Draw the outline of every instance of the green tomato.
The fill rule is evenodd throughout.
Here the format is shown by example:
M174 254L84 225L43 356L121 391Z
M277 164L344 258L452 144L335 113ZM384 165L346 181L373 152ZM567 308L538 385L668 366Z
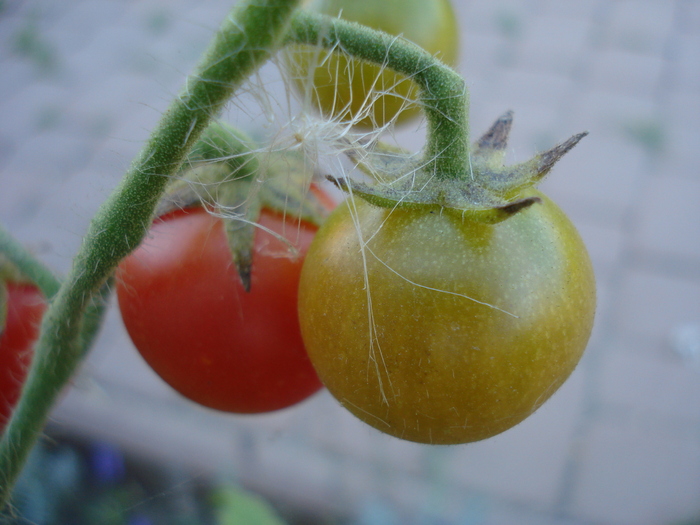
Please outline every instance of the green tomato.
M373 128L382 126L398 117L398 122L405 122L418 115L420 110L416 102L418 98L418 86L404 76L374 64L362 63L338 52L330 53L311 46L294 46L288 55L287 65L297 89L304 95L311 85L310 101L324 116L352 122L361 128ZM309 7L323 14L340 17L411 41L452 67L457 63L459 47L458 28L454 12L450 0L317 0L311 2Z
M595 312L595 286L593 270L585 246L567 216L548 198L533 188L525 193L541 197L541 201L497 224L480 223L438 207L386 209L353 198L338 207L316 235L306 258L300 282L299 315L305 346L322 381L341 404L366 423L393 436L422 443L453 444L481 440L507 430L530 415L555 392L576 367L589 339Z

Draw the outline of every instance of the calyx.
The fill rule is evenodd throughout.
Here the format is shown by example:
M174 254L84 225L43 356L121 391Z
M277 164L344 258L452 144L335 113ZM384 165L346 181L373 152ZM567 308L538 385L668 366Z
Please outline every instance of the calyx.
M588 132L582 132L524 162L509 166L503 166L503 160L512 123L512 111L507 111L492 126L473 146L464 176L458 179L447 179L425 169L428 164L422 156L378 141L360 148L349 148L347 155L363 173L374 179L371 184L346 178L326 177L346 192L359 197L374 205L391 208L437 206L445 211L471 216L478 220L491 223L499 222L539 201L538 197L524 195L527 189L539 183L550 171L556 162L575 146Z
M197 207L204 207L223 221L233 261L245 290L250 292L254 236L257 222L263 209L275 211L288 217L320 225L328 211L309 188L314 175L313 170L301 152L257 150L253 140L231 126L217 122L208 127L188 157L187 165L171 184L156 210L156 216L160 217L175 210Z

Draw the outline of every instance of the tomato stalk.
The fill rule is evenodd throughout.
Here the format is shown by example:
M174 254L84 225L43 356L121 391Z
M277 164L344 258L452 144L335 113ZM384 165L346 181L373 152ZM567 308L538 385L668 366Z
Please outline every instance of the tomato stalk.
M45 297L49 298L54 296L60 288L61 283L53 274L49 269L34 257L2 227L0 227L0 254L20 271L23 277L37 286Z
M466 82L458 73L416 45L397 37L340 19L305 11L298 11L293 18L291 29L287 38L287 44L303 44L320 46L329 50L340 49L356 58L387 67L412 79L420 87L420 97L427 120L427 132L424 169L440 180L465 180L469 175L469 124L468 120L469 98Z
M526 190L540 182L558 160L581 140L587 133L580 133L527 161L511 166L504 166L502 160L513 116L510 111L498 119L489 131L470 148L468 115L469 99L465 81L457 73L428 53L408 41L343 20L300 10L294 17L287 44L316 45L332 51L343 52L354 58L386 67L412 79L419 88L419 95L428 124L423 157L377 142L362 147L361 155L349 150L348 154L361 170L374 179L374 185L346 178L329 178L341 189L379 207L394 208L433 208L471 217L481 222L492 223L502 221L538 202L539 198L526 195Z
M83 354L83 332L85 311L110 277L119 261L136 247L144 237L159 199L170 179L177 171L191 148L211 120L222 108L233 93L279 46L298 0L248 0L237 5L218 31L195 72L188 78L183 91L172 103L117 189L102 206L93 220L69 274L52 301L42 323L41 335L36 347L35 356L22 397L0 443L0 509L7 503L11 489L47 417L53 402L76 368Z

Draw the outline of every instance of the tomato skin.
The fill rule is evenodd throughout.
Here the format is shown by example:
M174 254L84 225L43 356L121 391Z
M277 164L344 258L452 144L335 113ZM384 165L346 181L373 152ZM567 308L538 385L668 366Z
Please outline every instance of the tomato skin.
M586 249L572 224L559 208L542 194L533 190L543 201L496 225L478 223L434 208L390 209L375 207L357 198L339 206L320 229L308 253L300 283L300 321L307 351L327 389L354 415L383 432L411 441L440 444L454 444L481 440L504 431L526 418L554 393L575 368L589 339L595 311L595 280ZM355 223L359 223L367 249L362 252ZM350 210L356 207L356 222ZM500 309L475 302L468 297Z
M6 282L7 292L7 315L4 327L0 336L0 432L3 430L19 398L22 386L26 378L33 354L33 345L38 337L42 318L47 306L44 296L37 287L31 284L14 282Z
M287 64L299 92L305 94L310 79L313 87L310 98L312 103L325 117L340 117L342 121L352 120L358 127L368 129L383 126L398 116L397 122L405 122L419 115L421 111L416 104L406 107L406 100L417 102L419 90L416 84L404 76L376 65L350 59L338 53L326 53L310 46L293 46ZM384 0L380 1L344 0L318 0L310 2L310 7L320 13L359 23L392 35L401 36L435 55L448 65L456 66L459 49L459 32L454 11L449 0ZM386 93L378 97L367 113L367 101L374 99L380 93Z
M157 374L181 394L202 405L219 410L238 413L257 413L281 409L303 400L321 388L321 384L309 360L302 342L297 315L297 286L303 258L317 228L311 224L295 222L264 209L258 224L285 237L299 250L296 256L291 255L288 245L261 229L256 229L250 292L245 292L233 263L221 220L200 208L171 213L154 223L148 236L139 248L121 263L117 275L117 294L124 323L138 351Z

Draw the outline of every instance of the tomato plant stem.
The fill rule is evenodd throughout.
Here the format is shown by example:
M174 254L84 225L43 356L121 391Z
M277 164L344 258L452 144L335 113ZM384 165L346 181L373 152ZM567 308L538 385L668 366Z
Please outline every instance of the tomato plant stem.
M16 240L3 228L0 225L0 254L17 267L21 274L38 287L44 296L48 298L54 296L60 288L61 283L53 274L50 270L34 257Z
M437 178L448 179L466 179L469 175L469 125L468 120L469 100L466 82L459 74L419 47L403 39L370 29L352 22L300 10L293 18L291 30L286 43L314 45L333 50L340 49L354 57L385 66L412 79L420 87L420 97L427 119L426 171L434 173Z
M292 13L299 0L248 0L237 5L216 34L195 72L188 78L181 94L174 100L116 190L101 207L91 224L70 273L54 297L44 319L32 366L20 401L0 442L0 510L6 505L16 478L47 417L53 402L76 368L83 354L84 336L83 326L91 320L84 317L84 313L102 287L108 280L118 262L138 245L147 231L156 205L165 187L178 169L192 146L213 117L219 112L232 94L255 69L265 62L280 44Z
M58 292L61 286L61 281L42 263L33 256L29 251L10 235L5 229L0 226L0 254L20 271L22 276L38 287L46 299L51 300ZM111 291L113 279L108 279L87 307L83 319L82 330L80 335L82 354L87 353L95 337L100 329Z

